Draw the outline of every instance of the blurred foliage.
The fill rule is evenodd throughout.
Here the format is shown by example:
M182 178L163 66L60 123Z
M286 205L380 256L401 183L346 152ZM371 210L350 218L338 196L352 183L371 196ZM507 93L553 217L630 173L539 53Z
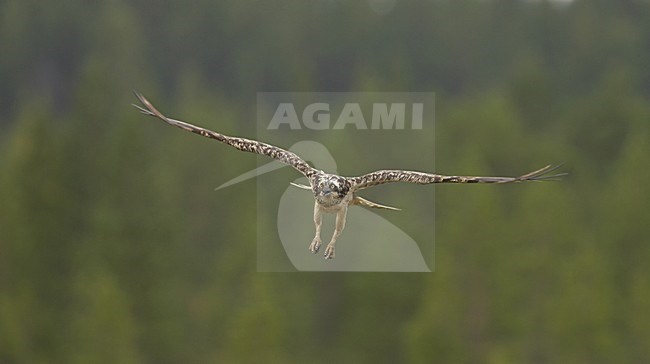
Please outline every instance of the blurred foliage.
M641 0L552 2L548 1L397 1L386 13L374 11L381 1L207 1L179 2L62 0L55 2L0 0L0 252L0 363L408 362L641 362L648 359L650 290L650 199L645 184L650 178L650 3ZM255 188L251 181L214 193L213 187L255 166L256 158L219 147L210 141L154 124L130 108L133 87L142 91L168 112L233 135L254 135L256 91L433 91L437 93L436 165L440 172L459 174L514 174L562 159L571 175L560 183L508 186L439 186L436 197L436 272L431 274L256 273ZM382 202L404 201L414 211L427 202L401 195L406 189L385 187ZM340 156L356 148L347 139L330 145ZM417 144L388 153L417 156ZM434 217L412 215L403 221L431 221Z

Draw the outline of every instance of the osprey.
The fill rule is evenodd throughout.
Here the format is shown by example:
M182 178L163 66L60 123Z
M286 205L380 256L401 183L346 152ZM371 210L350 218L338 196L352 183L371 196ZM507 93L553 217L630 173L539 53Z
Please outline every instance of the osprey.
M320 233L322 221L322 213L336 213L335 229L332 237L325 249L324 255L325 259L331 259L335 257L335 244L345 225L347 209L349 205L358 205L366 207L399 210L393 207L386 206L369 201L359 196L358 192L363 189L382 184L394 182L403 182L419 184L444 183L509 183L514 182L556 180L567 173L550 174L562 165L553 166L548 165L538 170L516 177L486 177L445 175L403 170L381 170L355 177L347 177L326 173L312 167L304 160L294 153L269 144L249 139L229 136L196 126L182 121L169 118L160 113L142 94L134 93L144 107L133 104L143 114L156 117L169 124L190 132L219 141L242 151L268 156L294 168L308 179L310 186L291 184L297 187L311 190L315 199L314 210L315 236L309 246L309 251L316 254L321 246L321 240Z

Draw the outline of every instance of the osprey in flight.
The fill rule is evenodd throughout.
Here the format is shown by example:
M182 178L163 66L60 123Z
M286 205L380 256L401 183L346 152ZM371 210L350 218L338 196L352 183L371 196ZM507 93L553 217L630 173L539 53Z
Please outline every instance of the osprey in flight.
M450 176L413 171L397 170L382 170L355 177L345 177L333 174L329 174L314 168L294 153L272 145L249 139L228 136L181 121L166 117L153 106L144 96L136 92L134 93L144 107L133 105L144 114L156 117L169 124L193 133L225 143L239 150L267 156L291 166L297 170L309 180L310 186L291 184L297 187L311 190L315 199L314 214L315 236L309 247L309 251L316 253L320 250L321 243L320 232L323 212L336 214L335 230L332 237L325 250L324 257L329 260L335 257L335 244L345 225L347 209L349 205L358 205L367 207L397 210L396 208L382 205L369 201L359 196L358 192L363 189L382 184L394 182L404 182L420 184L443 183L503 183L533 181L555 180L567 173L549 174L561 166L548 166L518 177L496 177Z

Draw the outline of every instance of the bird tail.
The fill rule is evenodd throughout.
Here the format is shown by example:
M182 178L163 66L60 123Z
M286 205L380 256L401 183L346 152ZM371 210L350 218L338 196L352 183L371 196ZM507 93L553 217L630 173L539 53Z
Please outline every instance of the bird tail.
M355 195L351 202L349 203L352 205L357 205L370 208L375 208L391 210L396 211L401 211L401 209L376 203Z
M297 187L302 189L311 190L311 187L309 186L304 185L291 182L290 181L290 185Z

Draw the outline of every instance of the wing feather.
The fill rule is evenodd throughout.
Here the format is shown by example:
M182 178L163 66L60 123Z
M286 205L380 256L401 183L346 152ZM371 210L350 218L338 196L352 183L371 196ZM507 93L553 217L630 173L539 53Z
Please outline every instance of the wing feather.
M393 170L382 170L366 174L361 176L348 178L352 185L351 190L354 191L382 184L396 182L401 182L421 184L442 183L504 183L530 181L537 181L556 180L567 173L549 174L558 169L562 164L555 166L548 165L538 170L523 175L518 177L490 177L468 176L451 176L413 171Z
M165 116L152 105L144 96L137 92L134 92L137 97L144 107L133 104L137 109L144 114L158 118L169 124L190 132L212 139L214 139L231 146L239 150L262 155L270 157L291 166L308 178L318 171L313 168L296 154L278 147L265 143L249 139L229 136L190 124L182 121L169 118Z

